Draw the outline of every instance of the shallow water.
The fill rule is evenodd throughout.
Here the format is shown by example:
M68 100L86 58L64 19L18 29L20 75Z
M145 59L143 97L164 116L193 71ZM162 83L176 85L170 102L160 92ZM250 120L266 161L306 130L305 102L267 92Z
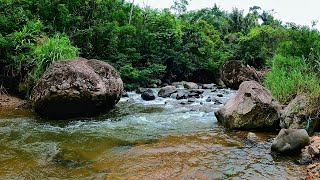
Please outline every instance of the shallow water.
M229 132L217 123L213 112L222 106L212 102L208 103L204 101L208 96L212 96L223 103L235 93L230 90L218 90L214 93L207 89L202 98L191 104L181 105L179 101L160 98L154 101L142 101L139 95L129 92L130 100L123 98L116 108L109 113L92 118L79 118L68 120L51 120L41 119L28 110L19 110L8 112L0 109L0 179L175 179L290 179L298 179L304 176L303 167L295 164L296 158L275 157L270 154L270 146L275 134L269 133L256 133L258 139L253 143L245 139L248 132ZM221 92L225 97L216 97Z

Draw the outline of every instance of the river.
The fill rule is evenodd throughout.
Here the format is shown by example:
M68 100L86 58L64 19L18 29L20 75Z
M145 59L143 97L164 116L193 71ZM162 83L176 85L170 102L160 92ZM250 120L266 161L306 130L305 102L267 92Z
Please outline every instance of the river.
M228 131L218 123L213 112L223 106L217 102L224 103L236 92L228 89L215 89L213 93L211 90L205 90L203 97L191 103L187 103L183 100L179 101L168 98L158 98L154 101L143 101L137 93L128 93L130 98L122 98L114 110L108 113L91 118L79 118L67 120L48 120L38 117L30 110L14 110L10 111L0 110L0 179L298 179L304 177L304 167L296 164L296 158L281 157L273 156L270 152L271 140L277 135L273 133L256 133L257 139L252 142L246 138L248 132L234 131ZM206 103L206 99L210 96L218 101ZM224 97L217 97L220 93Z

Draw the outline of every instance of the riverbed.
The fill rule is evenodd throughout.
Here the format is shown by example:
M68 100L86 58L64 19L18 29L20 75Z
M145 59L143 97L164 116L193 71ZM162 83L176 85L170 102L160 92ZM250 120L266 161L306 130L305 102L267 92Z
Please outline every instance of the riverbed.
M0 110L0 179L299 179L304 177L304 167L296 164L297 157L278 157L271 154L270 150L271 142L277 133L255 133L257 137L253 140L247 138L247 132L233 131L228 131L217 122L214 114L235 92L229 89L217 89L206 90L200 98L188 103L188 100L176 100L168 98L158 98L153 101L145 101L141 99L140 95L133 92L128 93L129 97L121 99L113 111L91 118L78 118L67 120L49 120L38 117L30 110ZM208 97L216 101L207 102ZM159 90L153 89L155 93Z

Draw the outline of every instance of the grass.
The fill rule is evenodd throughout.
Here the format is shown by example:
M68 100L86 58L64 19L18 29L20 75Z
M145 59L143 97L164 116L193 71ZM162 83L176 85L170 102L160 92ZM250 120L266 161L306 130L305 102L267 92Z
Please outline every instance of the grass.
M318 108L320 92L319 79L316 73L312 71L306 59L297 57L285 57L280 55L276 55L271 64L271 70L267 74L264 82L266 86L272 93L275 98L282 104L286 104L288 103L299 94L304 94L307 98L307 107L306 109L307 113L314 113Z
M64 35L57 34L51 38L49 37L44 37L40 39L37 45L33 47L33 50L31 55L32 59L31 63L33 68L29 71L28 76L24 81L19 84L19 91L23 92L27 92L31 90L31 89L35 83L41 76L44 73L48 66L54 62L61 60L72 59L78 56L80 50L72 45L68 37Z
M71 59L77 57L79 49L71 45L71 43L68 37L63 35L56 35L52 38L47 38L43 40L42 44L39 45L34 49L33 54L35 67L34 68L29 75L32 81L35 81L39 79L39 78L49 65L56 61L60 60Z

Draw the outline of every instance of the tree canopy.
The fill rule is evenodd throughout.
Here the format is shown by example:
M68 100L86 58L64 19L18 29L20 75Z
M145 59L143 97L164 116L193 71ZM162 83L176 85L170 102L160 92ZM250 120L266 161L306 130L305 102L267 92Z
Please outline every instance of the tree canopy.
M27 93L48 65L55 61L80 56L90 59L98 59L109 63L119 70L127 88L132 89L138 86L145 86L159 83L163 81L171 81L185 80L201 82L214 82L218 75L218 69L224 61L233 59L240 60L247 64L260 68L268 66L277 53L287 56L313 57L312 65L316 67L320 43L318 31L311 28L299 26L294 24L284 24L274 18L272 11L266 11L257 6L250 8L249 13L245 14L243 10L235 8L230 12L224 11L216 5L210 8L187 12L188 0L176 0L170 9L157 10L149 7L140 7L122 0L67 0L0 0L0 85L12 91Z

